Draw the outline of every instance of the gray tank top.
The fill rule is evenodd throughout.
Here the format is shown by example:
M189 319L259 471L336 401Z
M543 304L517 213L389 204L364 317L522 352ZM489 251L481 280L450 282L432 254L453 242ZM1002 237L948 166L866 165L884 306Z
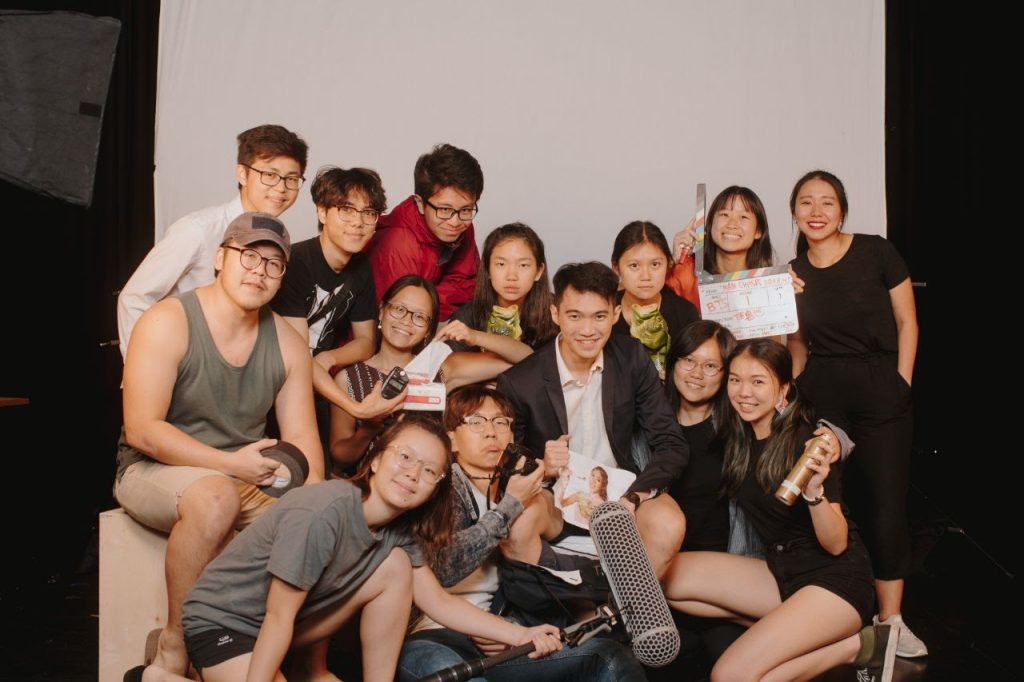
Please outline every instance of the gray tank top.
M249 358L243 366L233 366L224 359L215 345L197 296L194 290L178 296L186 314L189 340L186 352L180 363L166 419L172 425L206 445L225 451L233 451L265 437L267 416L285 379L285 370L272 311L268 305L260 309L257 338ZM118 480L129 465L149 457L126 443L123 427L118 447Z

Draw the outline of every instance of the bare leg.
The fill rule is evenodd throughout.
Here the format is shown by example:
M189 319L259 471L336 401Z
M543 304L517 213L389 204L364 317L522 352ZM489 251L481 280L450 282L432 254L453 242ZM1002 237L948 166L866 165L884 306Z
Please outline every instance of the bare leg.
M181 609L183 601L205 567L224 547L231 535L240 511L239 495L232 480L221 476L210 476L199 480L187 488L178 501L179 520L172 529L168 539L165 561L168 601L168 616L166 625L161 633L153 665L173 673L186 673L187 662L181 622Z
M883 620L893 615L901 614L901 607L904 588L904 579L896 579L894 580L875 580L875 588L879 606L879 619Z
M290 682L340 682L340 678L331 673L327 666L327 655L330 644L330 638L326 638L307 647L292 649L292 663L289 668L287 677Z
M662 581L669 604L672 608L697 616L757 619L768 614L781 605L777 583L763 560L717 552L695 552L678 553L669 566Z
M514 520L507 538L501 541L500 545L503 555L511 559L533 564L539 563L542 546L541 538L550 540L561 532L563 524L561 512L554 506L553 498L549 492L543 491L530 500L522 513Z
M686 526L685 517L675 500L670 495L661 495L651 500L643 502L637 511L636 518L638 530L657 578L661 580L668 569L669 565L678 554L685 534Z
M389 682L394 679L398 657L405 633L405 624L409 616L412 600L412 570L408 557L403 550L395 548L365 583L350 597L332 611L297 624L293 644L298 647L309 646L326 640L348 620L361 610L361 636L363 659L363 680Z
M749 628L719 659L712 671L712 680L806 679L844 662L851 662L859 649L859 643L842 641L857 635L860 625L860 617L852 606L836 594L818 586L809 586L801 589ZM747 592L748 586L734 585L737 592ZM829 646L841 642L841 646Z
M812 680L838 665L845 663L852 663L859 652L861 644L859 635L855 634L837 642L808 653L781 665L770 672L763 679L767 682L795 680Z

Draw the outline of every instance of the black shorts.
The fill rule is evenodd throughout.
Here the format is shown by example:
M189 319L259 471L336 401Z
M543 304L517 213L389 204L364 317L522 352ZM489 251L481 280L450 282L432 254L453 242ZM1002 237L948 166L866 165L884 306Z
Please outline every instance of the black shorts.
M224 628L216 628L185 636L186 649L191 662L199 670L212 667L236 657L250 653L254 650L256 638Z
M814 539L795 540L784 544L766 543L766 563L776 580L782 601L786 599L803 587L813 585L821 587L837 595L853 606L860 616L863 624L870 623L874 612L875 593L870 559L864 546L857 535L851 533L846 551L836 557L825 551Z

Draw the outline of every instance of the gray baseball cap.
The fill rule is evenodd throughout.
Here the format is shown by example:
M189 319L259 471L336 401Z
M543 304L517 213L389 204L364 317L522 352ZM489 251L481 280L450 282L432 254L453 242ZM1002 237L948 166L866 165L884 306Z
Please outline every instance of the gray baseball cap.
M280 247L284 253L286 260L290 258L290 237L285 225L278 219L266 213L247 212L240 215L231 222L225 232L222 244L232 240L243 246L247 246L260 242L270 242Z

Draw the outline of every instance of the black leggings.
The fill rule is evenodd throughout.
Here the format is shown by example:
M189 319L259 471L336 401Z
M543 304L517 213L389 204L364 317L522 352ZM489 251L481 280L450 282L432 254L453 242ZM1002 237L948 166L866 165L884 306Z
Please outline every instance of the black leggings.
M853 517L863 527L863 537L872 558L875 577L882 580L904 579L911 571L910 539L907 502L912 435L911 389L897 371L897 357L891 354L866 357L819 357L812 354L805 371L797 379L798 388L812 403L818 416L833 422L847 430L856 446L844 470L844 499L848 503Z

